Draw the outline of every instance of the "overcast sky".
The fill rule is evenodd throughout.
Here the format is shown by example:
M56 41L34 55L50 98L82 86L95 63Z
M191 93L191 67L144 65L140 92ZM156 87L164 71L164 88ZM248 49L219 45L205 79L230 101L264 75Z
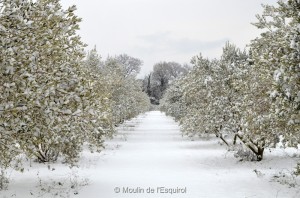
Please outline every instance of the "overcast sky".
M131 56L141 59L144 63L140 75L141 77L150 72L154 64L161 61L174 61L182 64L190 62L191 57L201 53L206 57L214 58L220 56L224 45L227 39L242 48L252 39L259 35L259 31L249 23L256 22L255 15L262 12L261 3L271 4L275 4L277 0L84 0L63 0L62 3L65 8L71 5L77 5L77 15L83 19L80 32L83 41L89 45L87 49L92 49L95 44L99 53L104 59L109 55L113 56L119 54L125 53Z

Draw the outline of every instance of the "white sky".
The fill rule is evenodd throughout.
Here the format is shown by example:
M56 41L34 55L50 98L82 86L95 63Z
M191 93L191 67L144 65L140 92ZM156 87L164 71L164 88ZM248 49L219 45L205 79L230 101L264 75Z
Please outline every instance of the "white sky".
M99 54L104 58L115 55L125 53L131 56L141 59L144 63L140 76L142 77L151 71L154 64L161 61L173 61L181 63L189 63L192 56L202 53L206 57L214 58L220 56L224 45L227 39L242 48L252 39L259 35L259 31L249 22L256 22L255 14L261 14L262 10L261 3L268 4L275 4L277 0L63 0L62 3L65 8L73 4L77 6L77 15L83 19L80 32L83 41L89 45L88 49L92 49L95 44Z

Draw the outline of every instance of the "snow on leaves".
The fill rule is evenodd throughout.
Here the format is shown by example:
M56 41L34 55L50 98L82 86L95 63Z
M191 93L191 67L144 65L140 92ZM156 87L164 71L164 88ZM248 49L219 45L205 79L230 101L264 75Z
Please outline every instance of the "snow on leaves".
M59 158L72 165L76 163L83 146L86 142L92 150L102 150L104 137L111 135L114 131L114 126L122 120L130 118L147 109L148 101L141 91L137 82L132 75L130 78L121 78L118 73L119 64L105 73L103 68L92 66L89 62L84 60L84 46L76 32L79 28L80 19L74 13L77 7L73 6L66 10L62 9L59 0L40 0L36 1L24 0L5 0L0 2L1 6L0 21L0 75L0 149L1 167L7 167L16 155L23 154L30 158L35 158L42 162L55 161ZM122 119L115 112L119 110ZM120 77L120 83L116 83Z
M225 137L229 135L234 137L233 144L238 139L256 155L258 160L262 160L264 148L268 146L275 146L282 139L285 146L297 147L300 142L300 105L299 101L300 79L300 34L299 30L300 16L300 6L299 1L290 0L286 1L279 0L277 7L265 5L263 15L257 15L258 22L253 24L264 31L261 36L251 41L249 53L243 52L230 44L226 44L223 50L223 54L220 60L206 60L201 55L191 59L194 66L193 70L185 77L174 83L168 90L163 100L162 109L179 120L184 132L190 136L208 133L212 133L221 138L226 144L231 145Z

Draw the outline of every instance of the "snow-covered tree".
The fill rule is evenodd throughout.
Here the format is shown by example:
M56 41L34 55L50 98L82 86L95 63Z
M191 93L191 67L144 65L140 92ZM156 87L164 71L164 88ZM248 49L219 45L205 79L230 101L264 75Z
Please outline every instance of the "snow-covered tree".
M300 61L299 48L299 2L295 1L278 1L278 7L265 5L262 16L257 15L258 22L253 24L261 29L266 30L260 36L251 42L251 54L250 61L253 65L247 69L248 75L244 76L244 80L240 85L244 91L244 100L242 106L243 116L240 133L241 140L247 144L253 151L260 154L261 159L263 156L264 147L274 147L282 139L286 146L292 146L296 147L299 143L300 129L299 100L299 65Z
M96 45L92 50L88 51L85 62L84 62L87 68L88 67L90 71L91 69L91 72L99 73L101 65L102 65L101 58L101 57L98 53L96 47Z
M0 99L0 115L1 153L2 159L10 159L13 153L25 152L30 157L34 156L41 162L56 160L60 155L69 163L75 163L83 143L89 135L88 130L91 126L90 116L93 112L93 106L88 102L91 92L90 80L85 79L85 74L80 63L84 55L83 50L84 45L75 31L79 29L80 20L73 12L77 9L73 6L64 11L58 0L40 0L36 1L22 0L4 0L0 18L0 40L1 44L0 55L1 76L0 85L1 94ZM101 135L102 131L95 127L98 140L102 142Z
M256 155L257 160L262 160L265 147L275 146L282 138L284 145L298 147L300 136L300 116L299 112L300 80L299 74L300 56L300 2L296 0L279 1L277 6L271 6L265 5L263 14L257 16L258 20L254 25L265 31L260 36L251 42L249 54L241 51L234 46L227 43L223 50L223 54L220 60L210 61L198 56L193 59L194 68L186 77L174 83L175 87L171 87L166 93L162 109L179 120L185 133L192 135L206 133L214 133L228 144L223 137L225 133L234 136L233 145L239 140ZM179 116L178 109L184 109Z
M243 103L246 91L242 85L248 74L249 64L247 53L240 50L228 42L223 49L223 53L220 60L209 60L202 57L202 55L193 58L192 63L194 66L191 72L174 84L176 87L172 86L167 91L163 102L162 109L179 120L183 131L186 135L191 136L207 134L214 134L230 147L236 143L238 138L257 155L257 159L260 160L261 152L255 144L252 144L252 139L248 138L246 142L241 130L241 125L243 117ZM227 136L231 137L232 141L229 142Z
M103 63L101 60L101 56L97 54L96 46L90 51L89 51L86 58L82 64L85 70L85 77L89 82L90 89L91 91L86 101L92 109L87 110L90 112L88 119L92 122L89 126L88 133L86 136L90 147L92 150L96 147L97 151L102 145L102 141L101 135L110 136L115 132L114 127L112 110L113 102L109 99L111 96L111 91L109 85L109 81L106 80L102 72L103 67ZM101 132L99 135L99 130Z
M275 6L264 5L264 11L262 15L257 15L258 22L253 24L260 29L265 30L260 36L251 42L251 46L254 64L253 69L257 75L257 80L255 90L260 88L260 101L264 101L264 113L258 116L264 116L264 118L252 118L252 126L256 126L258 133L265 138L268 144L275 144L278 140L281 134L288 146L297 146L300 142L300 116L299 112L300 106L300 79L299 75L300 71L299 67L300 63L300 2L297 0L291 0L283 1L279 0ZM267 121L267 125L260 124L262 119Z
M270 6L264 6L265 10L262 16L257 16L259 21L255 25L259 28L267 30L251 42L250 58L230 44L226 44L221 59L213 65L211 61L205 61L201 56L194 59L195 66L191 73L187 76L185 82L181 81L181 99L180 106L185 106L186 110L180 119L183 130L189 134L196 134L206 132L213 132L222 139L224 133L231 133L235 136L234 143L238 138L256 155L258 160L262 160L264 148L277 145L281 135L286 145L295 146L299 145L299 127L300 123L299 108L299 65L300 61L299 26L299 1L278 1L278 7ZM168 90L164 100L168 105L163 106L167 112L172 112L176 103L172 102L178 91L173 87Z
M184 110L186 109L185 104L183 100L183 85L184 87L183 79L179 79L175 81L173 85L168 88L165 94L165 95L161 101L160 108L162 111L166 112L166 114L171 116L175 118L176 121L178 121L185 115L185 111Z
M108 82L108 86L111 91L111 95L110 99L113 103L112 112L113 110L113 118L116 125L123 122L123 121L131 118L142 112L148 110L149 106L149 99L146 93L142 92L142 87L138 82L135 77L135 75L128 75L128 70L124 69L131 67L125 63L125 65L119 62L118 58L108 58L104 64L103 73L104 78Z

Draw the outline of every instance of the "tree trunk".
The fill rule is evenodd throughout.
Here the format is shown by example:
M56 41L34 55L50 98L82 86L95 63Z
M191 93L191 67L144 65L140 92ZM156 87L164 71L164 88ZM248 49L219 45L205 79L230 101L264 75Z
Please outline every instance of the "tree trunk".
M237 136L238 137L256 156L257 157L257 161L261 161L263 158L264 149L265 143L264 139L260 140L262 141L262 146L259 145L257 141L257 143L253 142L250 138L250 142L246 142L243 138L243 137L238 134L234 135L236 136L235 138L235 140Z

